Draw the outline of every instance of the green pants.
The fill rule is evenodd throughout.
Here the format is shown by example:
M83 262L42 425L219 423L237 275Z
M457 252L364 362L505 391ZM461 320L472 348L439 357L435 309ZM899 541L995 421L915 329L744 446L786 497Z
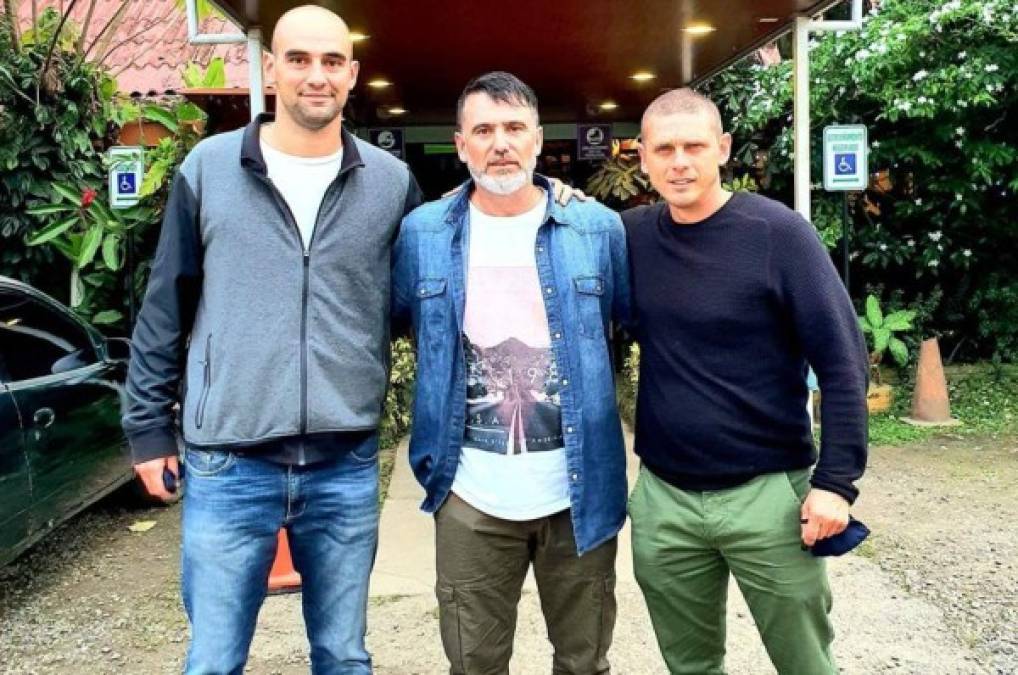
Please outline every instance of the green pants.
M671 486L643 467L630 499L634 571L647 603L660 649L671 674L724 674L727 588L731 571L748 604L772 663L781 675L821 675L838 673L830 649L834 632L828 617L832 605L824 561L801 549L800 506L809 489L808 470L767 474L734 488L714 491L685 491Z
M510 521L494 518L477 510L452 493L436 514L437 595L441 638L454 675L504 675L508 673L521 590L529 565L533 563L543 614L554 653L551 672L557 675L595 675L609 672L607 657L616 615L614 566L618 541L614 538L582 556L577 555L569 510L530 521Z

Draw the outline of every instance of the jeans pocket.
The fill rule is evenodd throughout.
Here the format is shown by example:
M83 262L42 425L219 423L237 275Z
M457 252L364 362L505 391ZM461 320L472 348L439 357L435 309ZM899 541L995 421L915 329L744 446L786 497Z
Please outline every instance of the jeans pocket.
M188 476L211 477L224 473L236 463L236 455L230 451L195 449L189 448L185 451L184 460Z
M379 446L377 441L372 443L359 446L350 450L350 455L355 461L363 463L371 463L377 460L379 452Z

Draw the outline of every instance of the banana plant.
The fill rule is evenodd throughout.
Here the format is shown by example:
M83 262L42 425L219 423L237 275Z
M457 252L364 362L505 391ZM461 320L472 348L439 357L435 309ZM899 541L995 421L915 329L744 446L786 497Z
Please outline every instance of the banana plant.
M913 329L912 322L916 314L916 310L898 310L890 313L885 316L877 298L871 294L865 300L865 315L858 317L861 329L868 336L871 345L870 358L871 379L878 385L882 384L879 368L886 352L890 352L895 362L900 366L905 366L908 361L908 349L904 342L894 334Z

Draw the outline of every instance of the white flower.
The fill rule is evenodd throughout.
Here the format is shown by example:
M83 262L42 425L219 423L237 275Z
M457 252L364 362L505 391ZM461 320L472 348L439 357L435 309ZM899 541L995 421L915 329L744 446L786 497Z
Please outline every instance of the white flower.
M921 104L925 104L930 101L925 96L921 96L917 98L917 103Z
M902 111L908 112L911 108L911 102L907 101L897 101L897 105Z
M986 73L990 73L995 72L999 70L999 66L996 64L987 64L984 69Z
M887 251L888 247L887 244L882 243L882 244L879 245L880 250L883 251Z
M942 236L942 231L934 231L927 234L932 241L937 242L941 240Z
M880 146L881 145L879 140L874 140L871 145L875 149L879 148Z
M962 60L966 58L967 54L967 52L965 51L961 51L958 55L959 60Z
M864 48L856 52L855 57L856 61L862 61L871 55L870 51Z
M914 81L918 82L924 79L928 76L928 72L923 69L915 73L912 78Z
M966 131L964 128L959 126L955 129L955 133L960 136L964 135Z
M964 143L960 140L956 140L954 143L956 147L960 149L963 148Z
M939 264L939 260L935 259L929 261L928 266L931 267L937 267Z
M963 200L963 196L959 193L955 193L955 201L957 201L959 202Z
M938 251L943 251L943 246L942 244L938 244L937 247Z
M922 198L916 198L915 201L915 205L920 206L921 206L923 202Z
M912 239L908 239L906 243L909 247L914 247L915 245L915 241Z
M962 253L964 257L969 258L967 257L971 257L972 253L973 252L969 249L964 249Z

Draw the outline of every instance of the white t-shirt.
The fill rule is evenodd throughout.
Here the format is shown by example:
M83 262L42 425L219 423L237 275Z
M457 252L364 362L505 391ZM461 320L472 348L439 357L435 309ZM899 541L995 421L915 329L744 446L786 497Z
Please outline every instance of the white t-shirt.
M473 507L489 515L508 520L529 520L557 513L570 507L566 457L561 424L559 378L550 346L549 329L535 259L536 232L544 220L546 202L542 199L533 209L516 217L489 217L471 204L466 302L463 340L467 372L467 404L465 440L452 490Z
M298 225L305 250L308 250L313 233L319 209L327 189L337 176L343 158L343 148L331 155L320 157L298 157L281 152L271 147L263 140L260 145L267 168L269 178L280 192L287 203Z

